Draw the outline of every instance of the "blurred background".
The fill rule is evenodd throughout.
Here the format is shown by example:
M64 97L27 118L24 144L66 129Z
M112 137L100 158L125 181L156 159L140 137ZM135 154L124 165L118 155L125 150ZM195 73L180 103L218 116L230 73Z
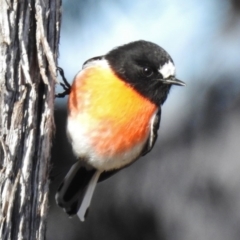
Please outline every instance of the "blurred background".
M136 40L142 39L154 42L163 47L173 58L177 71L177 77L187 83L187 87L172 87L171 92L163 107L159 138L153 150L134 164L98 185L92 201L90 212L85 222L81 223L77 217L69 218L55 203L54 196L58 186L68 170L76 160L66 139L65 129L66 115L66 99L56 101L55 113L56 135L53 149L52 178L49 215L47 229L47 240L103 240L156 240L240 240L240 234L240 35L240 0L187 0L183 1L171 0L130 1L126 0L113 1L109 0L101 1L95 0L64 1L63 3L63 12L61 32L59 66L64 68L66 77L71 81L82 66L83 62L89 58L104 54L114 47ZM58 87L55 91L59 92L63 89Z

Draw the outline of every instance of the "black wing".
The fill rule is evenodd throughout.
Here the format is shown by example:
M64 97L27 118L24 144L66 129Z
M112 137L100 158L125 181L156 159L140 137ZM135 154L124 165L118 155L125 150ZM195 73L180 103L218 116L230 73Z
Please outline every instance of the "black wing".
M147 153L151 151L157 139L159 126L160 126L161 112L161 107L159 107L159 108L155 115L151 124L151 128L150 132L149 137L144 147L142 152L142 156L146 155Z

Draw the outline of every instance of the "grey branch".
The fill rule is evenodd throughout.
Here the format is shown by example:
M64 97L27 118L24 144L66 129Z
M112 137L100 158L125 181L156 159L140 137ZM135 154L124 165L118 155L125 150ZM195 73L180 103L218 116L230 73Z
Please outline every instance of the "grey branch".
M57 63L61 16L61 0L48 0L44 1L36 0L13 1L0 0L0 192L0 240L11 239L23 239L32 240L45 238L46 221L48 206L48 198L51 142L55 127L53 116Z

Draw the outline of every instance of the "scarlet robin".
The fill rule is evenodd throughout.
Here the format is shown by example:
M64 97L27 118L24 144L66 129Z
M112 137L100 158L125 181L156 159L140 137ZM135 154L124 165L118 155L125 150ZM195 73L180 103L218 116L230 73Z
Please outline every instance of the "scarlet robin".
M75 76L71 89L65 88L66 92L69 92L67 126L67 134L75 154L78 160L69 171L59 189L56 195L56 200L59 206L61 207L70 215L78 214L79 218L84 221L86 212L89 206L97 182L104 180L119 170L129 165L142 156L148 153L153 147L156 141L161 115L161 106L165 101L172 85L177 85L184 86L185 83L175 78L175 67L172 59L168 53L161 47L153 43L140 40L121 46L110 51L106 55L92 58L84 62L82 70Z

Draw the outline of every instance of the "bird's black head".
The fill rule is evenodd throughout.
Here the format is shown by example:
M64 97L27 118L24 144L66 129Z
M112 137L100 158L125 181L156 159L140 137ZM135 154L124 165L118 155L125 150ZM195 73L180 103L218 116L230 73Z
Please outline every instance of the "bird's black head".
M163 104L166 99L172 84L179 85L185 85L184 83L176 79L175 78L175 67L173 61L168 53L164 49L153 43L141 40L124 45L110 51L105 57L114 71L119 77L123 79L128 83L141 94L149 99L157 105Z

